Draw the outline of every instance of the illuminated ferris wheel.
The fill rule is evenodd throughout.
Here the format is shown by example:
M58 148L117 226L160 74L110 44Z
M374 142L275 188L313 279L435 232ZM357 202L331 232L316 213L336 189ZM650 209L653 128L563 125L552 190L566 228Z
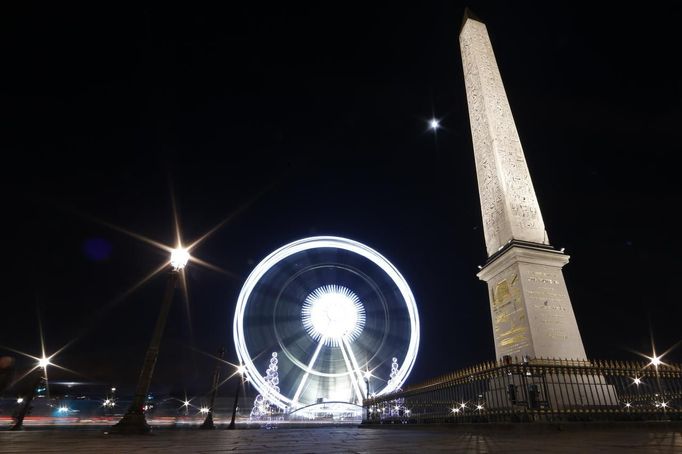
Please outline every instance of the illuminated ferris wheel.
M246 280L238 299L234 320L234 339L239 360L245 366L247 378L261 395L278 408L290 411L321 402L343 402L359 405L368 394L382 395L399 388L408 376L415 362L419 341L419 319L414 297L404 278L390 262L376 251L358 242L338 237L311 237L288 244L273 252L258 264ZM276 383L268 372L272 355L278 358Z

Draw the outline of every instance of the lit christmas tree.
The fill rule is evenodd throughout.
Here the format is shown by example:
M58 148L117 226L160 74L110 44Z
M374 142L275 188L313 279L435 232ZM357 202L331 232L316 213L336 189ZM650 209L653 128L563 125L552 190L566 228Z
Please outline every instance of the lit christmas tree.
M272 404L271 395L280 391L279 384L277 352L273 352L270 361L268 368L264 377L268 390L265 395L258 394L254 401L254 405L250 415L250 420L261 420L266 417L270 417L272 413L278 410L276 406Z
M404 412L404 398L399 398L390 402L387 411L388 415L393 416L403 416ZM388 386L391 387L397 384L398 379L399 369L398 359L394 356L392 360L390 376L389 377ZM402 391L402 388L397 387L393 392L398 391Z

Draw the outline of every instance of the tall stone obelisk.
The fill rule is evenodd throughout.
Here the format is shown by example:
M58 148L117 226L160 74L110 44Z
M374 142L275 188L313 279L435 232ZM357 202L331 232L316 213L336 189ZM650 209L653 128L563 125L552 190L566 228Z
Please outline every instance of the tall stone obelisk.
M568 256L550 246L540 209L499 71L486 26L467 9L459 38L463 65L485 238L488 260L477 276L488 284L496 354L499 359L506 355L536 358L587 359L561 269L568 261Z

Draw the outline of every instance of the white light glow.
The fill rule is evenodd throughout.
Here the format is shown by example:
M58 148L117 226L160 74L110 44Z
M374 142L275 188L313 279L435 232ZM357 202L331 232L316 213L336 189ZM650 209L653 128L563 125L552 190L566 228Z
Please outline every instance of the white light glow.
M183 405L186 407L190 405L190 402L186 400L186 401L183 402Z
M633 383L638 386L642 383L642 381L639 377L636 377L633 379Z
M200 410L201 413L205 414L209 412L209 411L208 407L201 407Z
M650 365L652 365L655 367L657 367L662 364L661 357L662 356L657 356L654 354L655 355L650 358Z
M58 412L63 413L67 412L68 410L68 408L64 406L58 408Z
M172 249L171 254L170 263L174 270L177 271L184 269L190 257L189 253L186 249L179 247L180 248Z
M365 371L363 377L364 375L365 380L369 380L372 376L372 373L369 371Z
M237 367L237 373L242 376L244 375L246 371L246 367L243 365L241 365Z
M438 119L434 118L429 121L429 128L433 130L436 130L440 128L440 122Z
M626 402L625 405L626 408L630 408L631 407L631 403L630 402Z
M21 404L24 400L24 399L20 397L18 398L17 399L17 404Z
M116 388L114 387L112 387L111 390L111 392L116 392Z
M390 393L402 386L413 367L415 362L420 338L419 317L414 297L405 279L395 267L384 257L376 251L361 243L341 237L322 236L302 239L283 246L270 254L257 265L245 281L238 298L233 325L234 340L239 361L244 364L252 383L261 395L269 394L271 402L281 408L299 407L298 396L284 395L279 392L273 393L252 360L253 355L248 351L245 332L245 316L247 305L254 290L266 273L279 263L291 256L301 252L326 248L344 250L361 256L378 266L393 282L403 299L407 312L409 327L405 334L410 338L401 367L393 380L376 393L380 396ZM350 375L356 373L361 376L361 369L353 366ZM335 328L335 333L346 332L346 329ZM347 322L341 323L342 317L338 326L347 327ZM312 365L302 369L308 374ZM344 350L343 341L339 346ZM352 355L348 360L355 361ZM341 334L341 341L346 338ZM308 376L304 375L302 381Z
M304 328L315 341L325 338L326 345L338 347L342 341L351 342L357 338L364 328L365 320L365 310L357 295L347 288L339 285L327 285L316 289L307 296L302 306L302 319Z
M48 367L47 366L51 364L50 362L50 358L43 357L38 360L38 367L40 367L44 369Z
M481 411L479 410L483 410L484 407L482 405L478 405L476 406L477 410Z

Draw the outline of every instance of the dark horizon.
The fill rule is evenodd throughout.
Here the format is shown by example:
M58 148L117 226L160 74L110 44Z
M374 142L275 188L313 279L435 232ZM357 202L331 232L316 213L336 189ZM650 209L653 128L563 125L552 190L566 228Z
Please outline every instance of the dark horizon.
M682 152L677 130L682 122L682 86L675 67L680 12L662 2L653 20L634 7L592 6L588 13L568 2L548 5L433 2L409 7L379 5L231 6L219 10L158 8L108 10L91 4L85 7L16 5L3 16L2 47L6 60L2 92L6 251L8 267L0 317L0 355L17 356L17 376L32 363L6 347L39 356L39 311L48 354L77 339L54 360L82 376L51 368L50 376L58 380L85 380L125 387L135 383L157 314L166 280L160 275L114 304L121 294L166 260L161 251L105 225L115 225L168 245L173 242L172 194L176 201L184 238L189 242L236 214L195 251L197 256L229 272L234 277L197 266L188 267L189 305L176 293L152 387L201 390L208 386L218 348L226 347L226 360L236 362L231 328L237 294L254 265L275 249L294 240L313 235L339 235L365 243L391 260L410 284L420 310L422 337L416 364L407 384L495 358L486 285L475 277L486 259L467 107L457 37L465 6L469 6L488 27L552 246L572 256L564 274L588 358L641 359L634 351L650 355L652 335L659 354L679 343L682 314L675 289L681 250L673 219L680 193L675 156ZM434 115L444 126L434 135L426 123ZM682 348L667 354L665 361L682 362Z

